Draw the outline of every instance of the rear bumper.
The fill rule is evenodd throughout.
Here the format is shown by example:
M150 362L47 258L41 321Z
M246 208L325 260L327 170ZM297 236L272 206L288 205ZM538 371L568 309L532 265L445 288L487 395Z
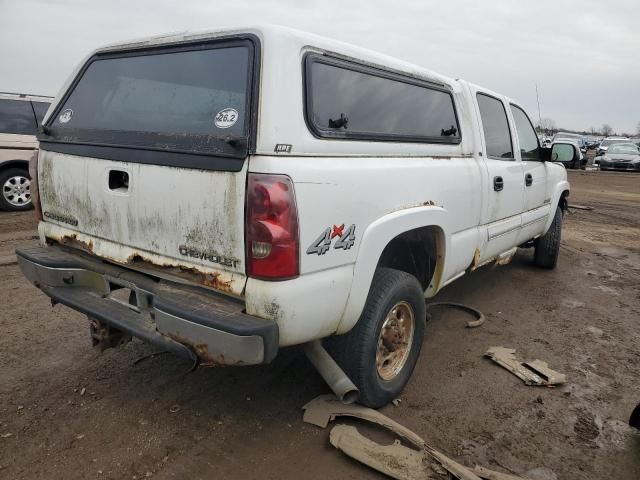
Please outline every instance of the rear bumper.
M54 300L129 334L185 357L193 359L197 357L204 363L235 365L250 365L270 362L277 354L279 342L279 329L275 322L247 315L242 302L213 292L156 279L100 260L88 254L58 246L16 249L16 253L21 270L30 281ZM111 293L120 288L130 289L135 295L136 305L130 305L113 297Z

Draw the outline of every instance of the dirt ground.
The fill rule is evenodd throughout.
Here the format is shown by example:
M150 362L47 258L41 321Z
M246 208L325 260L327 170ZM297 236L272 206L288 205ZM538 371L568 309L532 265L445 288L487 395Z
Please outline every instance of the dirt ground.
M415 431L435 447L467 465L481 464L498 470L529 474L532 479L640 479L640 435L626 425L630 412L640 400L640 174L571 171L571 202L594 207L592 211L575 210L566 215L559 266L554 272L534 269L531 250L521 250L509 266L484 269L466 276L443 290L436 300L454 300L472 305L484 311L488 321L479 329L465 329L464 314L439 310L428 323L421 358L399 406L387 406L382 411ZM47 297L25 280L11 257L15 246L34 241L35 225L31 214L0 213L0 479L168 478L215 479L353 479L384 478L333 449L328 442L328 431L302 423L302 404L329 390L298 349L285 349L271 366L204 369L185 375L189 365L182 360L164 354L135 364L135 360L153 352L155 348L134 341L124 349L99 352L90 347L88 324L84 317L63 306L51 307ZM515 348L523 360L539 358L569 377L566 386L554 389L525 386L520 380L482 356L494 344Z

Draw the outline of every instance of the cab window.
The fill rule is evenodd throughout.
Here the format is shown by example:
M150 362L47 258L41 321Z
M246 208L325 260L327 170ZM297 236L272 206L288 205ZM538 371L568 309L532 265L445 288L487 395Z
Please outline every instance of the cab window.
M478 92L477 99L482 122L488 157L501 160L514 160L511 136L505 108L501 100Z
M511 105L511 111L514 118L520 148L521 160L540 161L540 155L538 139L534 129L526 113L520 108L512 104Z
M306 107L307 123L314 134L320 138L405 142L442 143L459 144L461 137L452 94L446 88L410 77L372 68L346 61L309 54L306 59Z

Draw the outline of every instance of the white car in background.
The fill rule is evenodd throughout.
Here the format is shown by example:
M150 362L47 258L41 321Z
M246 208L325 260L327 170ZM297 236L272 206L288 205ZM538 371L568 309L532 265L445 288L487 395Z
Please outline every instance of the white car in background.
M31 184L28 169L29 160L39 146L35 135L42 120L53 98L43 96L0 92L0 210L20 211L32 208L31 192L30 188Z

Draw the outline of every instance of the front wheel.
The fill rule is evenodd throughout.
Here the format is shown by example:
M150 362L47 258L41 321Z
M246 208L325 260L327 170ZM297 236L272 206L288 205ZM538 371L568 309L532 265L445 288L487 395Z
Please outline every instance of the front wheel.
M387 268L377 268L366 303L360 318L354 328L345 335L332 337L327 340L327 346L330 353L360 391L360 403L371 408L378 408L384 406L398 396L409 380L419 356L423 340L426 316L426 309L422 286L415 277L405 272Z
M534 261L536 265L542 268L551 269L555 268L559 254L560 246L562 223L562 210L557 206L553 222L548 231L542 236L535 241L535 250Z

